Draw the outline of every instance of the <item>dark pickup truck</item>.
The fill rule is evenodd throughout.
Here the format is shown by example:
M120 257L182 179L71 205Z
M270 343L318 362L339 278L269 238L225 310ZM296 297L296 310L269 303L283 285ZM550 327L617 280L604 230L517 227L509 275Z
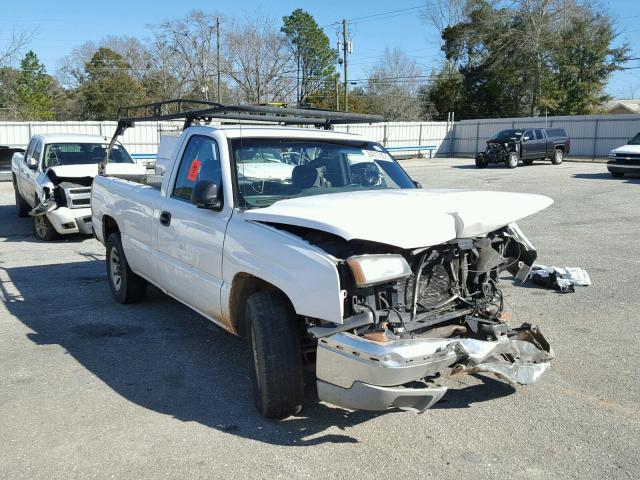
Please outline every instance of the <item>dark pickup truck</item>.
M570 152L570 140L565 130L560 128L541 128L531 129L514 129L502 130L494 137L488 141L486 150L476 154L475 163L478 168L485 168L490 163L503 163L509 168L516 168L521 159L525 165L531 165L534 160L551 160L552 164L557 165L561 164L565 155Z

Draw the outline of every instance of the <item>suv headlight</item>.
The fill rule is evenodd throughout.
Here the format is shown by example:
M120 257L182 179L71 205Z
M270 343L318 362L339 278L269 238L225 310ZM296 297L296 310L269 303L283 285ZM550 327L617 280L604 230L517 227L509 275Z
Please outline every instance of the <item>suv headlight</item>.
M409 276L411 274L411 270L407 262L401 255L391 254L382 254L378 255L358 255L350 257L346 260L354 276L355 282L358 287L362 287L374 285L387 282Z

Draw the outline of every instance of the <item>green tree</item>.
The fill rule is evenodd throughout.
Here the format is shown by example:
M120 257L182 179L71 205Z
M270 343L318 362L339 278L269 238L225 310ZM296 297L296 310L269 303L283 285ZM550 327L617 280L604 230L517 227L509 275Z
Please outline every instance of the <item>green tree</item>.
M337 60L337 52L331 48L329 39L321 27L319 27L312 15L301 9L296 9L289 16L283 17L283 25L281 30L285 35L292 51L292 56L299 79L299 95L298 100L300 104L307 103L311 97L331 87L336 75L335 64Z
M36 55L33 51L29 51L21 61L17 82L17 96L19 112L19 118L26 120L50 120L54 118L53 106L54 100L54 92L55 82L46 72L44 65L40 63Z
M430 88L429 98L434 102L439 94L446 93L447 103L456 105L457 118L539 115L545 112L560 114L587 114L605 99L604 88L611 73L620 68L628 51L627 45L613 49L614 34L611 20L587 4L579 4L570 0L561 3L547 0L518 0L506 6L486 0L468 0L462 21L444 28L442 32L443 48L448 62L456 67L460 76L439 77Z
M145 92L141 83L130 75L129 65L122 56L110 49L104 47L97 50L85 66L86 81L80 86L80 90L84 105L87 118L99 120L115 119L119 107L141 103L145 100Z

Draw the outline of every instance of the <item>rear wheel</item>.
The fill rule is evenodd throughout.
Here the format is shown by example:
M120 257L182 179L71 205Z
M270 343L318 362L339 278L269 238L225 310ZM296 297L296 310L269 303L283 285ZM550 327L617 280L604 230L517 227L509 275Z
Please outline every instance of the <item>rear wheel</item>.
M611 175L615 178L620 178L624 177L624 173L622 172L613 172L612 170Z
M489 162L488 161L487 159L483 157L480 157L475 159L475 164L477 168L485 168L487 167Z
M249 329L249 334L254 366L254 390L256 407L263 416L269 418L283 418L301 411L304 393L303 367L299 333L296 323L296 316L283 295L275 291L261 291L250 296L246 305L246 317Z
M551 160L552 164L557 165L561 164L563 161L563 151L559 149L556 149Z
M512 169L517 167L519 162L519 157L517 153L515 152L511 152L508 157L506 162L506 166L509 168L513 168Z
M49 220L45 215L39 215L33 217L34 227L34 231L35 235L39 240L46 241L50 241L56 239L58 235L53 226Z
M14 186L15 201L16 207L16 212L19 217L27 217L30 207L26 201L22 197L18 190L16 183L14 182L13 186Z
M125 304L139 302L145 295L147 284L146 280L136 274L131 270L125 257L121 241L120 234L116 232L111 234L107 239L106 248L106 263L107 275L112 294L115 300L119 303Z

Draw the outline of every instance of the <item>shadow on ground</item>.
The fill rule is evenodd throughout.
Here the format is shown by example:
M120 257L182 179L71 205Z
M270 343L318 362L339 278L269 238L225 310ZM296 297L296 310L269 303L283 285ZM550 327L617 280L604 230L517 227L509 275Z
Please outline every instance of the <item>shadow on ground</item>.
M593 179L608 180L613 182L640 183L640 174L625 174L623 177L619 178L614 177L608 172L590 173L580 173L573 175L573 178L582 179Z
M84 261L21 267L2 266L6 281L0 283L0 295L9 311L33 332L27 335L37 345L60 345L84 367L124 398L140 406L185 421L193 421L226 432L267 443L288 446L302 446L326 443L358 443L357 439L343 432L349 428L371 420L386 413L353 412L319 403L309 387L303 415L280 421L266 421L254 410L249 352L243 340L229 334L154 288L150 288L145 301L136 305L118 305L111 299L103 263L96 254L87 253ZM484 377L484 384L468 386L449 393L436 408L466 408L472 404L511 394L514 388ZM30 228L30 219L16 217L13 205L0 206L0 241L15 241L39 243L30 233L17 234ZM86 237L74 236L60 241L83 241ZM325 432L335 426L343 433ZM46 304L56 308L43 308Z

